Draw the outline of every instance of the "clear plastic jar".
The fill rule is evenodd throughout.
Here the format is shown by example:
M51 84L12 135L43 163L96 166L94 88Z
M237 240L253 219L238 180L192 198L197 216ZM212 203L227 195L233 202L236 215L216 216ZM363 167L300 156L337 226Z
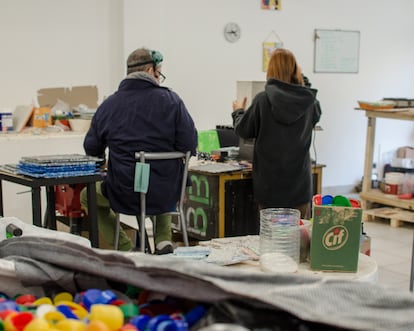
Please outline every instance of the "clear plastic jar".
M283 272L296 272L300 259L300 211L295 209L285 208L269 208L260 210L260 253L261 257L260 259L262 270L266 271Z

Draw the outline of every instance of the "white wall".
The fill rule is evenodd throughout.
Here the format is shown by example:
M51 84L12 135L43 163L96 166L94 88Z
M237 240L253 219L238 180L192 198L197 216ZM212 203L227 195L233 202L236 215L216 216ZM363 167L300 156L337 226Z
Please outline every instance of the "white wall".
M231 124L231 102L236 96L236 81L265 80L265 75L261 70L262 43L273 30L278 34L286 47L294 52L305 73L318 90L323 110L321 125L324 130L316 135L317 161L325 164L323 187L357 184L362 175L364 158L366 121L363 113L354 109L358 100L376 100L386 97L401 97L414 98L414 67L412 63L414 48L412 41L414 2L410 0L364 0L363 5L357 0L343 1L321 0L284 0L281 12L260 10L260 0L159 0L70 0L0 0L0 70L1 74L0 107L13 107L17 104L29 102L37 89L44 87L94 84L98 86L101 99L116 89L125 72L124 61L129 52L141 46L160 50L165 55L164 69L167 79L165 83L181 95L200 130L213 128L217 124ZM314 29L359 30L361 35L359 74L329 74L313 73ZM385 153L403 145L414 145L413 123L378 119L375 156ZM222 32L225 24L231 21L238 22L242 29L242 37L235 45L225 42Z
M26 104L31 102L39 88L60 87L78 85L99 85L99 89L102 93L101 98L118 85L112 82L119 79L119 72L123 70L123 51L122 46L117 46L120 40L122 45L122 6L109 0L74 0L68 1L40 0L36 1L24 0L0 0L0 77L1 81L0 100L0 108L9 107L13 108L17 104Z

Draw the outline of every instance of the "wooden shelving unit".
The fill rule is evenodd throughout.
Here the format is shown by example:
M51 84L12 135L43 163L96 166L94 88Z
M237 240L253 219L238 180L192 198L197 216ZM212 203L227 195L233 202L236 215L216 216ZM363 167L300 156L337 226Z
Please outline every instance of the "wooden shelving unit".
M365 155L364 176L362 186L362 191L360 195L361 200L364 211L364 218L371 216L375 216L384 217L384 215L391 215L394 217L386 217L392 219L391 226L398 226L399 223L396 217L401 217L400 221L414 222L414 212L410 215L411 211L414 211L414 199L404 200L406 199L400 199L394 195L387 195L376 189L371 189L371 181L374 147L375 141L376 119L378 118L402 120L414 121L414 108L402 108L382 110L367 110L356 108L365 112L367 119L367 129ZM388 207L388 211L371 209L370 208L372 203L376 203L396 209L394 214Z

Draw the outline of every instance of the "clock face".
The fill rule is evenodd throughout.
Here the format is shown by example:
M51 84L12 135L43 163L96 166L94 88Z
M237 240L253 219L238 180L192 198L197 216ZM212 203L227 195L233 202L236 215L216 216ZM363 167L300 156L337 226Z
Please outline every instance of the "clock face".
M241 30L238 24L236 23L231 22L231 23L226 24L224 30L224 36L227 41L231 42L235 42L239 40L241 36Z

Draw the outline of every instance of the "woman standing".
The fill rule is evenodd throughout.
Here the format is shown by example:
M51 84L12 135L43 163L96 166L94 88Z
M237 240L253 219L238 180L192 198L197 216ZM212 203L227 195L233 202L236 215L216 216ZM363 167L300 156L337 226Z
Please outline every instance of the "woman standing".
M305 86L303 75L292 52L286 49L279 48L273 52L269 62L265 90L255 96L250 107L245 112L246 102L246 97L242 102L234 101L232 114L234 129L237 135L246 139L255 138L255 144L253 160L253 181L254 195L260 209L286 207L300 210L302 218L310 218L310 204L313 190L312 185L310 150L313 128L320 119L321 111L319 103L316 98L317 90Z

